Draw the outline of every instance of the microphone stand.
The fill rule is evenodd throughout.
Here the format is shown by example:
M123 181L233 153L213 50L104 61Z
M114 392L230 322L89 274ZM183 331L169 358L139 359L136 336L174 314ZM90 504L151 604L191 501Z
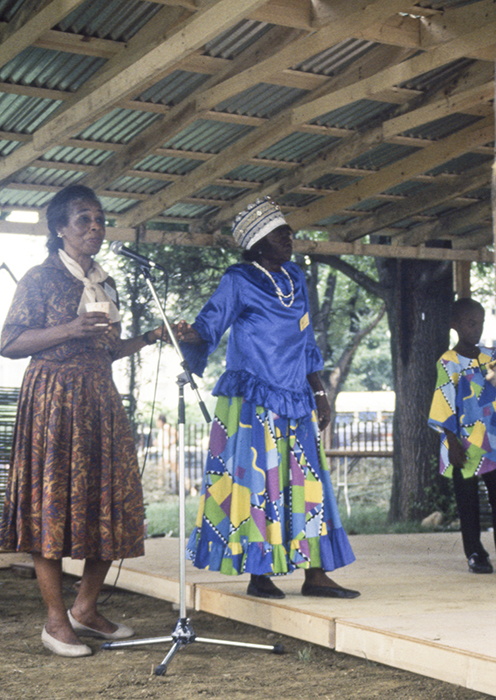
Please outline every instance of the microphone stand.
M153 279L148 266L140 265L141 271L158 308L166 329L174 347L181 361L180 364L184 371L177 376L178 392L178 434L179 474L179 546L180 550L179 585L179 618L173 631L169 636L110 642L104 642L100 647L105 650L112 650L157 643L173 642L172 646L163 660L155 669L154 674L160 676L165 675L168 665L177 652L187 645L195 642L247 648L270 651L277 654L284 653L283 645L265 645L235 642L201 637L196 636L186 612L186 547L185 524L185 415L184 386L189 383L195 393L197 401L206 422L210 423L211 419L190 372L188 364L174 335L153 283Z

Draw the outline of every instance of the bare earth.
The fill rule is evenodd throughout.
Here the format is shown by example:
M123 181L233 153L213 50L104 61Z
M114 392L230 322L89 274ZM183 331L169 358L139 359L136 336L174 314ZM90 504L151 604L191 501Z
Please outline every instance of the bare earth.
M136 700L140 698L186 700L201 698L219 698L261 700L305 699L340 700L366 700L374 698L393 700L491 700L489 696L342 654L204 613L192 613L192 625L197 636L272 645L282 643L286 649L283 655L232 647L224 647L196 642L183 647L171 661L166 676L157 676L152 673L171 647L169 643L136 647L127 650L101 651L99 641L87 640L95 656L76 659L57 657L42 647L40 637L45 615L36 581L19 576L8 568L0 572L0 621L1 629L0 700ZM114 621L125 621L136 629L139 637L168 636L175 627L178 617L170 603L116 589L102 611ZM75 578L66 576L65 581L67 605L73 601Z

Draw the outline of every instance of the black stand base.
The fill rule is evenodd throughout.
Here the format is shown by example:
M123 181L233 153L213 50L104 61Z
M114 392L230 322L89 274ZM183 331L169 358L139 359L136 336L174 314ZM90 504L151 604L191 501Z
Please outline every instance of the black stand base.
M139 640L129 640L113 642L104 642L100 647L105 650L111 650L147 644L173 642L172 646L168 653L163 660L155 669L154 674L160 676L165 675L168 665L178 651L184 647L194 642L240 647L261 650L270 651L276 654L280 654L284 653L284 648L282 644L270 645L265 645L234 642L231 641L197 637L188 618L179 618L175 628L170 636L143 639Z

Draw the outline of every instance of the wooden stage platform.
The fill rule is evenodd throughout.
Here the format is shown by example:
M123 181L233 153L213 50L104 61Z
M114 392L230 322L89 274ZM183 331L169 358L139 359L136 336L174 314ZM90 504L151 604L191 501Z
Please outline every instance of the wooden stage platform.
M246 592L248 576L228 577L212 572L197 570L187 562L187 607L226 617L326 647L496 696L496 575L474 575L469 573L463 556L460 533L433 533L428 534L351 536L351 542L358 561L335 574L336 581L342 585L360 590L362 597L352 600L321 599L302 597L299 592L304 575L300 572L276 580L288 597L280 601L268 601L247 597ZM178 540L161 538L146 540L146 557L124 561L118 583L119 587L178 603ZM81 572L81 562L64 560L65 572L77 575ZM483 533L483 543L490 553L494 552L491 533ZM118 568L113 565L107 581L113 583ZM0 555L0 567L4 558L13 559L12 555ZM140 630L141 636L146 636L146 630Z

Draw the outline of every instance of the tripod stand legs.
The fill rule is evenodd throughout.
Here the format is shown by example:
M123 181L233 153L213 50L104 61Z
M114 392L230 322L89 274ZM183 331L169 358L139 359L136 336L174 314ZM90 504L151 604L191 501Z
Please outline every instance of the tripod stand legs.
M266 645L236 642L225 640L197 637L188 618L179 618L175 628L170 636L136 640L132 640L113 642L104 642L101 646L102 649L109 650L153 643L159 643L173 641L173 645L161 663L155 669L155 675L165 675L168 665L177 652L183 647L194 642L231 646L270 651L273 653L280 654L284 653L284 649L283 645Z

